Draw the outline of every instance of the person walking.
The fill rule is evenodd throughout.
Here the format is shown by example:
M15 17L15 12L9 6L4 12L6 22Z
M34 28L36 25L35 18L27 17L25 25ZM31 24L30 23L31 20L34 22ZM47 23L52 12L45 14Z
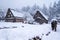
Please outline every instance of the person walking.
M51 26L52 30L57 31L57 20L54 20L51 22Z

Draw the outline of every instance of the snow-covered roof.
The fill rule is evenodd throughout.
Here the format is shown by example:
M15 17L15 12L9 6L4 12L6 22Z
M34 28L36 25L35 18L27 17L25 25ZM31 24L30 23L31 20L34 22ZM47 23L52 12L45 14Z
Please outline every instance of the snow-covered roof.
M24 14L20 12L14 11L16 10L11 10L11 12L12 12L14 16L19 17L24 17Z
M43 17L46 17L44 18L48 20L48 16L46 16L43 12L38 9L37 9L33 12L36 13L36 11L40 11L40 13L41 13Z

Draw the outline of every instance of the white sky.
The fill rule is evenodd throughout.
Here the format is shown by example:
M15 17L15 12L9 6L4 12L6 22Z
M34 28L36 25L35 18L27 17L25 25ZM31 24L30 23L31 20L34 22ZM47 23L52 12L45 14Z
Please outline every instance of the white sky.
M53 4L55 1L57 2L58 0L0 0L0 8L22 8L24 6L33 6L35 4L39 5L41 8L43 5L44 4L48 7L52 1Z

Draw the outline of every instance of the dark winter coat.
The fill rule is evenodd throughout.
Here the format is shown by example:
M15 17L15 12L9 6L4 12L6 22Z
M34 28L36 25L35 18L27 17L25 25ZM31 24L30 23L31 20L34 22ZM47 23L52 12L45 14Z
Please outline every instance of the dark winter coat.
M56 32L57 22L58 21L52 21L51 24L52 30L55 30Z
M53 27L57 27L57 21L52 21L51 26Z

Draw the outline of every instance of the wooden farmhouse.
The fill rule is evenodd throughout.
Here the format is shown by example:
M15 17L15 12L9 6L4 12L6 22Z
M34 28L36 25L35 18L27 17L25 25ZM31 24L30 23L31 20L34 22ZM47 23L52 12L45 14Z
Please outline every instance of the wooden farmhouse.
M24 17L23 13L21 13L9 8L5 17L5 21L8 22L24 22Z
M39 24L48 23L48 17L41 12L40 10L37 10L33 13L35 13L33 17L35 20L35 21L39 23Z

